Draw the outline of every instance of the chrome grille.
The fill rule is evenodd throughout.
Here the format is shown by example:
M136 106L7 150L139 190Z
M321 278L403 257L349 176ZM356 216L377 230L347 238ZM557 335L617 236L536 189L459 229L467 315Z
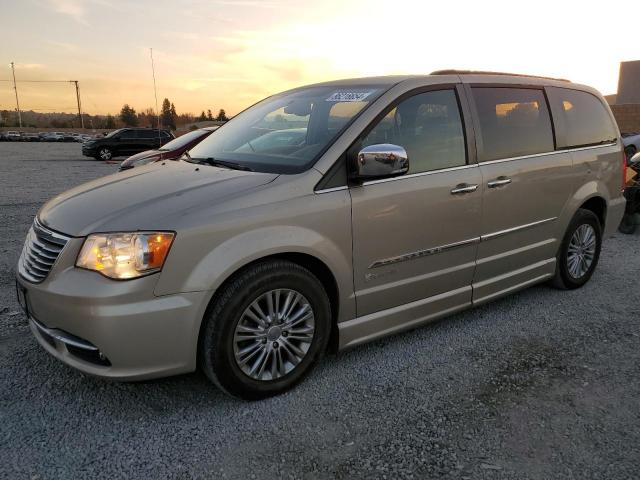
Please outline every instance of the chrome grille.
M45 279L55 262L57 258L69 239L70 238L52 231L44 227L36 220L35 220L28 233L23 249L21 257L21 265L20 274L27 280L33 283L40 283Z

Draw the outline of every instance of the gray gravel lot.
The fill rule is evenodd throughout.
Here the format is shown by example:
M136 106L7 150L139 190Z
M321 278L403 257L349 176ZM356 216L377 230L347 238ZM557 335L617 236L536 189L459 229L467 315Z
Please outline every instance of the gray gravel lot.
M624 479L639 478L640 462L640 237L617 234L605 244L600 264L591 282L580 291L562 292L539 286L425 327L326 358L306 382L284 396L248 404L225 397L199 373L143 383L121 384L91 378L62 365L37 345L14 298L14 265L33 217L44 200L76 184L116 171L117 167L81 157L79 144L0 143L0 478L405 478Z

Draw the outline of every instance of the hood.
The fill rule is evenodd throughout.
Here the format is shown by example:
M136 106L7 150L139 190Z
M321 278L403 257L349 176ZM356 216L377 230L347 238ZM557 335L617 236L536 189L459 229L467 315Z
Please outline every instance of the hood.
M132 166L138 161L145 158L154 156L162 154L163 152L156 150L147 150L129 157L122 162L120 166L123 167L127 167Z
M171 161L147 165L98 179L71 189L53 198L43 206L38 215L39 221L52 229L71 236L83 236L96 232L148 230L175 230L180 220L190 211L216 206L228 198L234 197L272 181L279 175L274 174L240 171L190 163L182 161Z

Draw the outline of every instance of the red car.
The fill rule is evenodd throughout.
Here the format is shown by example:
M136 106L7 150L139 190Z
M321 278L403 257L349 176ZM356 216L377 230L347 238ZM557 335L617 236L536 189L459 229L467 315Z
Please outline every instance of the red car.
M120 164L119 171L130 169L135 167L162 160L177 160L186 152L206 138L219 127L215 126L195 130L180 136L164 145L160 148L155 150L149 150L130 156Z

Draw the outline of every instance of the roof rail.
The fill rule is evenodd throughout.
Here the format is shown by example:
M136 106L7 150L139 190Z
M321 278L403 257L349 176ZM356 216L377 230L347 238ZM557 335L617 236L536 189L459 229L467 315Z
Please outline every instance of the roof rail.
M430 75L487 75L508 76L512 76L534 78L540 79L553 80L565 82L570 82L570 80L559 78L531 75L511 73L501 72L483 71L465 70L447 69L442 70L437 70L430 73Z

